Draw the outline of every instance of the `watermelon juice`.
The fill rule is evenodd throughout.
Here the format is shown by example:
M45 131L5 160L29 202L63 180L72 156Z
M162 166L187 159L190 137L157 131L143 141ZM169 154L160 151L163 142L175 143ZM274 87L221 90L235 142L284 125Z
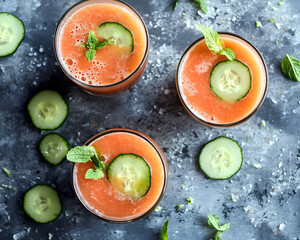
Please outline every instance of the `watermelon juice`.
M78 198L85 208L90 212L101 219L110 222L118 223L123 222L130 222L141 218L147 215L158 205L166 190L168 174L167 166L167 162L161 149L155 141L148 136L138 131L127 129L110 129L98 134L86 142L86 145L90 145L95 148L107 167L104 177L97 180L84 178L86 171L93 166L93 162L81 163L77 163L73 165L72 177L74 190ZM125 154L132 154L140 156L146 161L150 168L151 176L150 186L146 194L139 199L129 199L109 182L108 177L109 165L116 157Z
M250 90L244 98L235 102L226 102L221 100L211 91L210 80L212 70L216 64L227 59L225 56L215 54L209 50L205 42L204 38L197 40L188 47L184 53L178 65L177 71L176 82L177 90L180 98L185 108L192 117L203 124L213 127L229 127L237 125L249 119L258 109L261 105L266 95L268 83L268 74L266 65L263 58L257 49L249 42L237 35L229 33L219 33L223 42L224 48L230 48L236 53L236 59L247 65L250 70L252 77L252 85Z
M147 29L140 15L131 7L125 3L115 0L88 0L77 3L66 12L60 21L55 32L54 45L57 60L65 74L74 82L86 91L92 94L99 95L115 95L127 89L135 83L141 76L146 66L149 52L149 37ZM91 60L86 59L86 53L88 49L87 40L90 30L94 33L99 42L106 40L113 40L114 44L108 44L104 47L96 51L95 57ZM112 27L110 31L110 39L104 39L99 33L98 28L104 23L112 23L116 25L122 26L125 31L119 31ZM132 51L127 51L122 44L122 39L128 32L133 41Z

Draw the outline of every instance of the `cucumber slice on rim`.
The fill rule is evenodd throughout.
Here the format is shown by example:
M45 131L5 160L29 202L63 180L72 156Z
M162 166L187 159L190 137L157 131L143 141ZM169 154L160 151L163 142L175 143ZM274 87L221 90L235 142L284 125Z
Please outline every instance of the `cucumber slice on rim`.
M25 34L25 28L23 23L20 19L10 13L2 12L0 14L0 57L3 57L8 56L14 53L17 49L24 38Z
M242 150L238 143L234 140L226 137L219 137L207 143L203 148L200 154L199 159L200 168L209 178L222 180L231 178L234 175L239 171L242 165L243 159Z
M106 40L107 41L113 41L115 45L118 45L119 47L127 49L129 52L133 52L134 48L134 40L133 35L131 31L121 24L117 22L103 22L97 29L98 36Z
M27 106L28 112L34 125L38 128L42 130L52 130L57 128L62 125L66 118L68 113L68 107L66 103L62 97L59 93L53 90L43 90L34 95L29 102Z
M121 154L114 158L109 165L107 171L107 176L108 180L115 188L117 190L128 198L132 200L136 200L141 198L146 195L149 190L151 186L151 172L150 167L146 161L142 157L135 154Z
M40 184L34 186L25 193L23 205L25 213L31 218L35 221L39 223L48 223L54 221L60 214L62 210L62 206L60 198L56 190L51 187L52 186Z
M232 102L239 101L247 95L251 88L252 82L252 78L250 70L246 65L238 60L226 60L221 62L220 62L214 66L211 72L210 77L210 87L214 94L219 98L224 101L228 102Z
M61 163L63 159L65 159L67 153L69 149L69 145L66 139L64 138L60 135L56 133L49 133L43 137L39 145L39 149L45 160L49 163L53 165L57 165Z

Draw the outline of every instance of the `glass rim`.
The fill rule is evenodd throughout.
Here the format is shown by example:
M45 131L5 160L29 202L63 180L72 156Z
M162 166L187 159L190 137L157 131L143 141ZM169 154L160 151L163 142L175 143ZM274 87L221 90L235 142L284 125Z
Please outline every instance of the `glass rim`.
M259 103L258 104L250 113L243 118L239 120L229 123L215 123L207 121L206 120L202 119L192 112L182 97L182 93L179 86L179 70L181 66L183 60L186 55L194 45L203 40L204 40L204 37L199 38L193 42L186 48L179 61L177 66L176 75L176 86L179 97L184 107L191 116L197 121L207 126L213 127L216 128L226 128L233 127L239 125L248 120L255 114L262 105L266 97L269 84L269 75L266 63L261 53L251 42L237 34L229 32L217 32L221 35L229 35L240 39L250 45L256 52L261 60L262 61L265 72L265 88Z
M128 76L122 80L118 82L112 84L106 85L91 85L83 82L73 77L65 68L59 59L58 54L56 47L58 41L57 40L57 35L58 29L60 25L63 21L65 17L71 10L77 6L86 2L93 1L98 1L100 4L102 0L81 0L73 5L67 9L58 22L55 29L53 41L54 49L54 53L57 63L58 61L59 66L66 76L74 82L79 85L85 88L100 89L105 89L119 85L125 82L133 77L143 66L146 61L149 54L149 50L150 46L149 41L149 33L145 23L141 16L132 6L125 2L121 0L109 0L114 2L118 2L124 5L133 11L141 22L144 28L145 33L146 37L146 46L144 55L140 63L136 69Z
M139 131L131 129L125 128L111 128L113 129L108 129L101 132L95 135L89 139L84 143L84 145L88 145L95 140L100 137L109 134L119 132L123 132L133 134L139 137L140 137L146 141L155 149L159 156L163 167L164 179L163 186L160 194L154 205L144 213L142 215L126 220L113 220L103 217L105 216L100 216L87 207L88 204L85 204L80 198L74 185L74 170L76 163L73 163L71 169L71 181L73 192L74 192L76 197L84 208L85 209L91 214L101 220L111 223L128 223L133 222L145 217L151 213L158 205L163 198L165 194L167 187L168 180L167 161L162 151L159 146L152 138L145 134Z

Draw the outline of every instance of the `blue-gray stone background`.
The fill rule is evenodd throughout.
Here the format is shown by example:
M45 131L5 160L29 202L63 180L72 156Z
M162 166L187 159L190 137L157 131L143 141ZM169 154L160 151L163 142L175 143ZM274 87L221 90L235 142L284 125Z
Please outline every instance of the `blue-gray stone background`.
M10 178L0 169L0 239L84 239L159 239L159 232L164 222L169 219L169 239L208 239L213 236L214 230L207 226L206 214L217 214L223 223L231 222L231 228L223 234L222 239L243 240L300 240L300 132L299 128L300 110L300 83L287 79L282 73L280 67L281 60L287 53L300 58L300 0L287 0L280 6L277 0L207 0L208 14L203 14L191 0L180 0L175 12L172 0L127 0L142 16L150 32L150 58L144 75L136 85L120 96L112 98L91 97L65 77L55 60L52 41L56 24L64 12L77 1L73 0L0 0L0 12L9 12L23 19L26 30L26 37L14 55L0 59L0 168L5 167L11 171ZM26 103L35 92L46 87L53 87L61 93L69 105L69 115L65 123L55 131L66 137L72 146L82 144L93 135L105 129L119 127L136 129L153 137L163 149L169 164L169 182L166 194L160 205L162 210L134 223L119 225L102 222L85 211L73 194L70 181L70 163L66 161L55 167L48 164L40 157L37 146L43 134L31 124L26 111ZM193 120L184 109L177 95L175 84L175 72L180 56L188 45L202 35L194 26L198 22L208 25L218 31L227 31L239 34L254 44L262 53L266 61L270 77L270 87L264 103L254 117L242 125L228 129L212 129ZM219 135L231 137L239 142L243 149L244 163L239 173L229 180L219 181L207 179L198 167L198 156L202 145ZM27 189L38 183L50 184L58 190L63 204L63 211L60 217L50 224L37 224L24 215L22 206L23 196ZM188 206L185 199L190 195L195 201ZM179 213L174 207L179 204L186 204ZM261 29L254 26L257 19L262 23ZM269 22L269 18L275 18L275 22Z

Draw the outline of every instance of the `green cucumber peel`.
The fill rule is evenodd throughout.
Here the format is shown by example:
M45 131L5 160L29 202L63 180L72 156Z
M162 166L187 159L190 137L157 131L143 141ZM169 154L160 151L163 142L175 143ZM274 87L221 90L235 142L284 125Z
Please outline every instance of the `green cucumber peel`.
M231 61L235 59L235 55L234 51L228 48L223 48L223 43L219 34L215 31L209 27L198 23L197 22L196 26L201 32L203 35L204 36L207 47L213 52L217 54L224 55Z
M87 179L99 179L103 177L104 175L104 170L106 166L98 157L98 155L95 148L91 146L77 146L68 151L67 156L67 160L71 161L72 162L85 163L89 161L92 161L94 165L95 169L88 169L85 175L86 180Z

